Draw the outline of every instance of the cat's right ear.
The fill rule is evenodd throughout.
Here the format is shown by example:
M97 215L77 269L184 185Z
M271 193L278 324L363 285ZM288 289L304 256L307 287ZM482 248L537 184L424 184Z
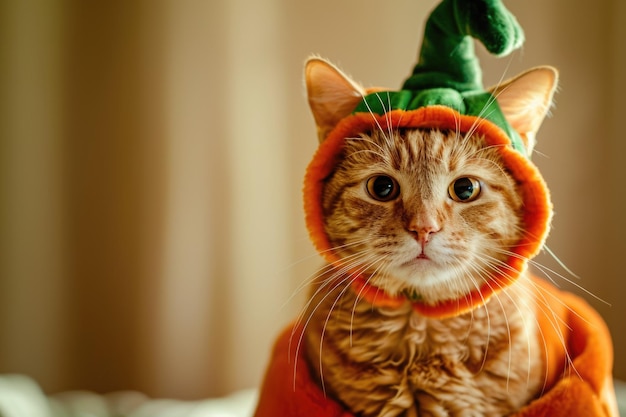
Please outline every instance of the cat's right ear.
M350 114L356 107L366 93L364 89L333 65L320 58L310 58L305 64L305 79L308 99L317 127L319 141L322 142L339 121Z

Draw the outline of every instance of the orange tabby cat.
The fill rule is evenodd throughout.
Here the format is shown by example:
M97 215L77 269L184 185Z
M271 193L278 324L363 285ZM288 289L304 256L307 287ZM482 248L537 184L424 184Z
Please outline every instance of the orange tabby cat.
M486 147L480 134L434 129L382 129L347 139L331 176L324 184L322 198L324 229L335 254L341 258L343 267L327 265L316 281L302 323L306 324L301 342L313 374L327 394L358 416L501 416L511 413L541 394L546 378L542 356L542 339L537 329L533 283L524 274L511 286L493 296L485 305L452 318L429 318L416 312L409 303L390 308L368 302L352 285L354 271L391 296L403 294L426 304L464 297L486 283L493 272L502 268L522 233L522 201L515 181L503 166L500 154L492 147ZM528 155L534 143L534 136L550 106L557 79L554 69L543 67L528 72L492 91L509 123L524 136ZM308 98L322 140L338 121L347 116L367 91L330 64L320 59L311 59L306 66Z
M326 61L314 57L306 65L306 86L321 143L306 170L303 190L305 218L311 240L327 264L313 281L311 296L300 318L278 337L259 396L255 417L492 416L531 417L616 416L617 410L611 376L612 362L611 337L601 317L579 298L527 273L528 262L539 252L549 232L552 208L546 184L530 158L536 134L551 104L558 74L550 66L533 69L487 92L483 88L480 68L474 52L474 38L492 54L503 57L523 45L523 30L500 0L442 0L427 19L418 62L400 90L365 90Z

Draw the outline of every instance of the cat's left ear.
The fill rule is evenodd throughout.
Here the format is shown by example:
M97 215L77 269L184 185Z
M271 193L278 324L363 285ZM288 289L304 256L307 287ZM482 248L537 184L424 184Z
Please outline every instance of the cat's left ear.
M529 70L506 82L495 87L491 90L508 122L520 135L525 145L528 156L532 153L535 143L536 134L551 106L554 93L557 87L558 73L554 67L543 66Z

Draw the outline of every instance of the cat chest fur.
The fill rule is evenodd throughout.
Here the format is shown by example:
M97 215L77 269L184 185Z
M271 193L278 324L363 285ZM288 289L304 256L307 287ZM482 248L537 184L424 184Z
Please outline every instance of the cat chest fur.
M543 380L543 367L533 314L534 310L525 278L511 288L495 297L484 306L460 316L447 319L426 318L414 312L409 303L394 309L374 308L368 303L357 299L357 295L350 290L339 287L333 289L332 294L317 298L312 304L317 306L305 335L307 355L313 373L324 390L362 416L430 415L434 416L505 415L537 396Z

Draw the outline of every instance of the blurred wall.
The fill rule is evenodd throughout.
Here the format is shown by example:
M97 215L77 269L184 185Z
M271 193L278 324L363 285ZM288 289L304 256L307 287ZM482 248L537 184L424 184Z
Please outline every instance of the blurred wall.
M367 85L398 86L414 65L426 14L437 1L400 0L383 3L367 0L300 2L282 0L146 1L82 2L75 0L10 0L0 3L0 373L17 372L34 376L48 392L79 388L100 391L134 388L158 397L199 398L259 384L272 341L279 329L299 313L304 297L301 286L320 262L309 244L302 221L300 189L302 173L317 144L303 94L302 63L313 52L329 58ZM536 65L551 64L561 69L561 84L552 118L543 123L535 158L550 185L557 212L548 248L582 278L574 278L547 254L537 260L573 282L550 273L563 287L582 293L604 315L614 334L617 356L615 374L626 380L625 304L619 301L626 294L620 258L624 252L626 202L620 188L626 178L620 157L626 153L621 135L626 90L625 5L619 0L601 0L597 2L528 0L507 2L528 33L524 49L503 60L481 55L487 85ZM576 288L581 285L606 303Z

